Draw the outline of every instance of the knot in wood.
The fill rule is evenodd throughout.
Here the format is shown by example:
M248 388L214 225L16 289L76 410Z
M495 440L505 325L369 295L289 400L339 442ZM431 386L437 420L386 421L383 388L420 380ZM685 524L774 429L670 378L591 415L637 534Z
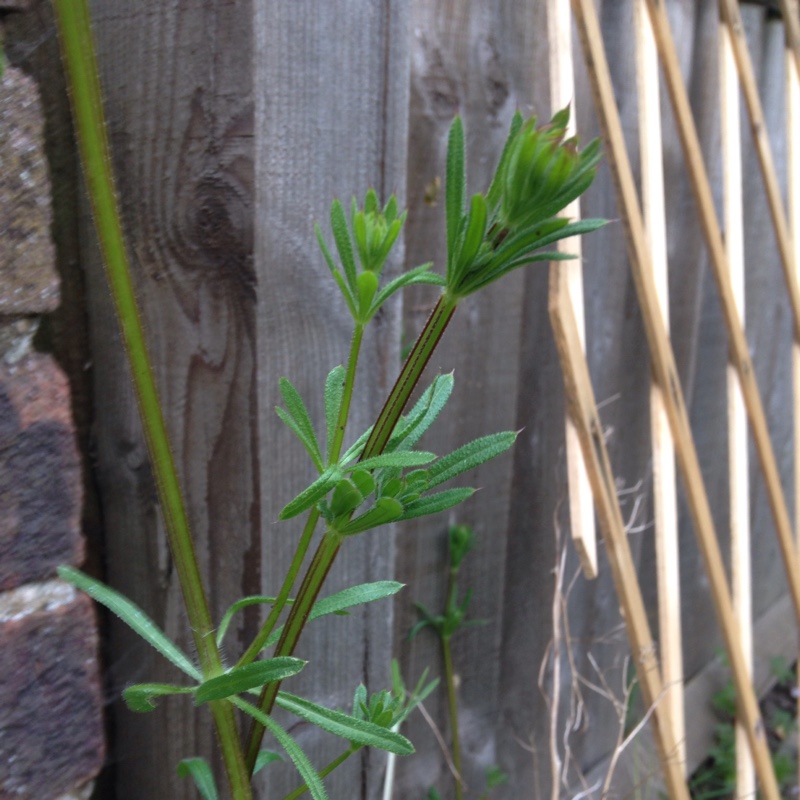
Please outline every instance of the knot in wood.
M196 187L187 220L192 248L199 255L199 259L190 258L189 268L203 266L214 273L214 279L228 284L238 293L254 301L256 279L251 258L252 246L252 221L245 201L239 196L234 188L215 175L202 180Z

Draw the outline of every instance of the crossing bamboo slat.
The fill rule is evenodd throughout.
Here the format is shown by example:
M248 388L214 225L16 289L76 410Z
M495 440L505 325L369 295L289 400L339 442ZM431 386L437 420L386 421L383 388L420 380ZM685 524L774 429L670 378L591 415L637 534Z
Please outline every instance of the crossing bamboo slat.
M765 732L754 691L748 677L724 567L671 348L658 302L640 207L623 137L595 7L591 0L572 0L587 64L627 240L632 268L656 377L662 387L688 502L713 597L718 620L730 663L739 703L764 796L777 799L779 792L766 742ZM649 3L656 39L664 62L664 50L670 51L665 20L659 19L659 7ZM689 169L702 171L701 153L690 148L692 158ZM686 102L681 126L691 125L691 115ZM674 77L667 81L672 95L677 94ZM724 282L730 296L730 283L726 273ZM739 325L739 337L744 338ZM720 263L724 265L724 252Z

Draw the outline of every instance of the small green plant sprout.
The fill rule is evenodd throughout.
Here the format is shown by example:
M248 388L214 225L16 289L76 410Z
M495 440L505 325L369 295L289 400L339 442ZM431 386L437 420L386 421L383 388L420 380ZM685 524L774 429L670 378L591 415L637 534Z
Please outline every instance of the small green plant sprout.
M414 638L422 629L431 628L436 634L441 644L447 694L451 733L453 765L455 769L454 782L454 789L457 800L462 800L464 789L462 770L462 758L458 725L458 709L456 675L453 667L452 654L450 643L453 636L458 630L471 626L485 624L484 620L466 620L466 613L472 594L472 589L467 590L463 600L459 600L457 581L458 572L464 559L476 544L473 529L465 525L453 525L448 528L448 575L445 608L443 614L433 615L422 604L414 604L422 618L412 629L409 634L409 639Z
M349 228L343 206L338 199L333 202L330 214L330 224L339 258L339 265L331 254L319 225L315 225L316 237L326 262L347 304L354 321L365 326L382 305L401 288L415 284L444 285L444 278L431 271L432 263L424 264L401 274L379 290L381 273L405 222L406 212L399 214L396 198L393 194L381 210L375 190L370 189L366 194L363 209L358 209L355 197L352 202ZM355 252L359 256L356 263Z
M591 184L601 156L599 141L595 141L579 152L577 137L564 141L570 114L568 106L556 114L548 124L538 127L535 116L524 122L518 113L513 119L509 136L490 188L485 194L474 194L465 211L464 134L460 119L456 119L450 131L447 170L446 205L448 257L447 268L447 293L453 302L479 290L517 268L539 261L551 261L570 257L562 253L540 250L564 238L592 231L603 225L605 220L589 219L575 222L555 216Z
M705 760L691 776L689 787L694 800L708 800L733 797L736 793L737 769L735 724L736 720L736 693L733 681L729 676L724 685L711 697L711 702L718 719L714 727L714 740ZM764 716L774 771L783 796L796 795L796 758L781 747L785 740L797 731L796 710L796 701L792 702L793 709L765 707ZM771 671L779 687L784 686L794 695L796 683L795 671L781 656L770 660ZM727 657L722 653L721 658L727 669Z
M481 794L479 800L490 800L492 790L508 782L508 775L495 765L488 767L485 771L485 784L486 788L485 792Z

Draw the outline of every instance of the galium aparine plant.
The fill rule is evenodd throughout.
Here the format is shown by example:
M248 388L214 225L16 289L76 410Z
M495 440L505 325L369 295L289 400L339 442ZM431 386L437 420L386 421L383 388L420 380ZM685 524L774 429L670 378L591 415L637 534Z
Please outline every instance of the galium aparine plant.
M591 232L604 224L601 220L572 221L556 216L591 184L601 155L597 141L580 150L577 139L565 139L569 110L560 111L544 126L515 114L493 181L486 192L467 198L462 120L455 118L449 133L445 195L447 262L442 276L426 263L386 282L381 274L406 219L393 196L382 206L374 190L368 192L361 207L353 200L349 215L337 199L330 212L331 246L318 226L315 231L323 256L352 316L353 332L346 363L331 370L324 384L324 421L312 420L302 397L286 377L279 382L284 405L276 411L306 451L318 474L315 480L284 505L281 520L305 519L291 564L276 595L240 598L217 622L211 618L206 587L198 565L135 298L114 185L86 0L54 0L80 152L106 271L133 377L168 538L196 648L196 659L183 652L132 601L72 567L61 567L58 574L109 608L185 675L182 684L143 683L126 688L123 699L134 712L150 712L160 696L183 695L211 711L231 796L237 800L252 798L252 776L281 756L260 746L266 730L297 768L301 785L284 800L308 793L316 800L326 800L324 777L362 747L375 747L404 756L414 748L396 729L434 685L423 677L409 692L395 667L391 689L369 694L364 686L356 687L351 711L331 710L280 688L308 664L293 653L306 623L363 604L387 599L402 587L392 580L359 585L320 599L321 589L341 547L351 538L390 524L450 509L473 495L473 488L444 488L446 482L510 449L515 432L489 434L440 457L417 446L453 392L453 374L438 375L407 413L406 405L460 301L513 270L532 263L566 258L562 253L543 249L566 237ZM442 293L374 424L344 448L362 340L374 315L397 291L420 282L440 287ZM275 705L343 740L343 752L329 764L317 769L286 730L271 717ZM234 664L223 661L221 644L236 613L255 603L270 609L258 634ZM214 777L206 761L190 756L178 765L179 774L191 777L205 800L219 797ZM244 741L240 737L236 713L251 717L251 727ZM312 656L322 670L325 659Z

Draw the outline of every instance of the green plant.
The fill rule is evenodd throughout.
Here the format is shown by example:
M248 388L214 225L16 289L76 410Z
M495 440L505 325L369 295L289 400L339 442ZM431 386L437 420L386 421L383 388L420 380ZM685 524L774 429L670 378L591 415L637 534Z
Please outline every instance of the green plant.
M503 785L508 782L508 775L501 770L496 766L490 766L485 771L485 781L486 791L480 796L479 800L489 800L491 791L499 786Z
M304 784L288 798L308 792L317 800L327 797L322 778L361 746L375 746L401 755L413 751L411 744L394 729L431 687L421 684L409 696L395 675L393 690L370 696L359 686L351 713L328 709L280 690L281 684L306 666L292 654L307 621L393 595L401 586L389 581L360 585L320 600L320 590L341 546L351 537L383 525L449 509L472 495L471 488L438 489L442 484L508 450L517 435L513 431L488 435L439 458L414 447L442 410L453 388L453 375L439 375L405 416L406 405L460 301L521 265L566 257L540 249L565 237L595 230L602 220L571 221L554 216L591 184L600 155L596 141L580 152L575 139L564 140L569 110L560 111L547 126L515 116L491 188L465 202L464 130L458 117L450 128L445 195L447 256L446 276L438 275L425 263L382 285L382 269L406 219L393 197L381 206L374 191L368 192L361 207L354 200L348 217L340 201L333 201L330 218L334 247L330 249L319 227L315 230L323 256L353 318L353 333L346 365L331 369L324 386L325 436L322 440L302 398L287 378L279 383L285 406L276 412L304 446L319 476L282 509L281 520L307 515L289 570L275 597L246 597L233 604L217 626L211 617L139 316L120 222L86 0L54 0L81 158L111 292L131 370L168 537L194 641L197 662L181 651L131 601L76 570L64 566L59 574L108 607L186 675L184 684L140 684L124 691L125 702L135 711L151 711L158 697L181 693L210 708L231 794L237 800L251 798L251 775L275 760L274 752L260 750L267 729L296 766ZM374 425L343 450L362 339L372 317L395 292L418 282L442 287L441 297L410 353ZM349 743L341 757L317 771L293 739L270 715L275 704ZM261 630L234 665L223 662L220 645L233 615L252 603L271 607ZM180 774L192 777L204 798L217 796L204 761L189 757L179 765ZM251 730L243 745L238 733L236 709L251 718ZM296 592L295 588L320 521L324 528ZM244 699L250 693L259 694L257 705Z
M451 646L451 638L458 630L471 626L483 624L484 620L467 620L466 615L473 591L468 589L463 600L459 600L457 581L458 572L464 559L474 546L475 540L473 529L464 525L453 525L448 530L448 572L445 608L442 614L433 615L421 604L415 604L422 619L413 627L409 634L409 639L414 638L422 629L431 628L440 640L444 670L444 679L447 695L451 734L451 747L454 770L454 791L457 799L462 800L464 793L464 785L462 771L462 756L458 724L458 704L456 686L456 677L453 665Z
M453 525L448 528L448 547L447 582L445 605L443 612L437 615L432 614L421 603L414 604L421 618L410 631L408 639L412 639L422 630L426 628L433 630L440 642L444 669L444 679L447 695L451 734L451 749L454 769L454 794L460 800L464 795L464 784L462 776L462 756L458 725L457 681L452 658L451 639L458 631L468 627L485 624L485 620L467 620L467 611L472 595L472 589L468 589L461 600L457 580L459 571L465 558L472 550L475 544L475 536L472 528L465 525ZM489 766L485 772L485 791L479 796L479 800L488 800L491 790L507 782L508 778L497 766ZM433 799L439 797L437 790L432 787L428 796Z
M715 798L731 798L736 796L737 763L735 726L736 718L736 691L731 677L712 697L711 702L718 719L714 729L714 740L705 760L690 778L690 790L694 800L711 800ZM797 729L796 715L784 709L778 708L763 714L771 746L772 762L778 784L787 792L796 773L794 759L785 752L777 749L777 745ZM771 659L771 671L778 684L795 685L795 672L781 657Z

